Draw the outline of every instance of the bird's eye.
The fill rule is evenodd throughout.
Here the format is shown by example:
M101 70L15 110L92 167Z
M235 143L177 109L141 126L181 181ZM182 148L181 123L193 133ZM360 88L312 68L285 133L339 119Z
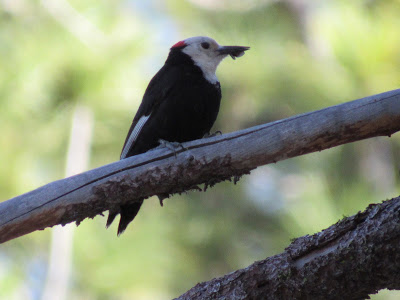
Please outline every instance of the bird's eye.
M202 48L207 49L209 49L210 45L208 42L204 42L202 43L201 44Z

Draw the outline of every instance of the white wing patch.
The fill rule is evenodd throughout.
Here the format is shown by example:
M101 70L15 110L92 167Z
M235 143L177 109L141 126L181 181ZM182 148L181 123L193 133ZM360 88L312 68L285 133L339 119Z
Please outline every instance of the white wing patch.
M143 116L141 117L132 131L124 148L121 154L121 155L120 159L124 159L128 153L133 144L136 140L144 125L148 119L149 119L150 115L146 116Z

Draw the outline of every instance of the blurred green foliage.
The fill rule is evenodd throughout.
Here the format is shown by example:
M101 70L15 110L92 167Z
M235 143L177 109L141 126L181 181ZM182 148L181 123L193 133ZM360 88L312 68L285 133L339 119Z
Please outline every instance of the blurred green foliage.
M0 1L0 158L0 199L4 200L63 177L72 113L75 104L83 104L93 111L95 118L90 167L94 168L117 160L126 134L148 82L165 60L169 47L177 41L194 35L209 35L222 44L249 45L252 49L242 58L223 62L217 71L223 90L223 102L215 129L228 132L398 88L400 79L400 4L399 0L283 1L164 1L35 1ZM391 138L372 139L292 159L257 169L236 184L222 183L204 193L193 192L167 200L163 209L154 198L146 201L139 215L123 236L116 238L116 223L108 230L104 230L105 218L84 221L76 230L73 249L73 272L69 291L70 299L165 299L177 296L198 283L229 272L282 251L292 238L319 231L343 217L363 209L370 203L397 196L397 170L400 147L400 137L396 134ZM46 229L6 243L0 247L0 299L39 299L45 280L49 248L50 230ZM395 299L400 294L382 292L374 299Z

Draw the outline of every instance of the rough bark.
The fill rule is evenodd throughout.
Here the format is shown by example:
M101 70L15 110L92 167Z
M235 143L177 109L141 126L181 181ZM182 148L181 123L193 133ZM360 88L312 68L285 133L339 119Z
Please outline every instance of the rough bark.
M137 201L156 195L163 197L193 189L201 189L197 186L204 183L206 187L233 177L235 181L242 175L259 166L296 156L329 148L351 142L376 136L388 136L400 130L400 90L395 90L282 120L211 138L185 143L185 149L179 150L175 154L166 149L158 149L61 180L53 182L28 193L16 197L0 204L0 243L34 231L59 224L63 225L74 221L78 223L88 217L93 217L120 204Z
M176 299L182 300L191 299L332 299L364 299L382 289L400 289L400 196L379 204L371 204L365 211L344 219L324 230L311 236L307 235L297 239L282 253L255 263L245 268L207 282L200 283Z

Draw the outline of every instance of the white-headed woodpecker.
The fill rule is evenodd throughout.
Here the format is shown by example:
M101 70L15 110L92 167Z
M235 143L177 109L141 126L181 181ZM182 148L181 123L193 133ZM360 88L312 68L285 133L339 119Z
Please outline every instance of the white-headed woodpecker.
M165 64L151 80L146 90L139 108L134 118L125 141L120 158L121 159L143 153L158 146L161 140L181 143L201 138L210 132L219 111L221 96L220 84L215 73L218 65L228 54L234 59L243 55L250 47L236 46L221 46L214 40L208 37L199 36L189 38L179 42L172 46ZM107 222L107 228L119 212L121 216L118 231L118 235L122 233L137 214L143 202L121 205L119 210L110 211Z

